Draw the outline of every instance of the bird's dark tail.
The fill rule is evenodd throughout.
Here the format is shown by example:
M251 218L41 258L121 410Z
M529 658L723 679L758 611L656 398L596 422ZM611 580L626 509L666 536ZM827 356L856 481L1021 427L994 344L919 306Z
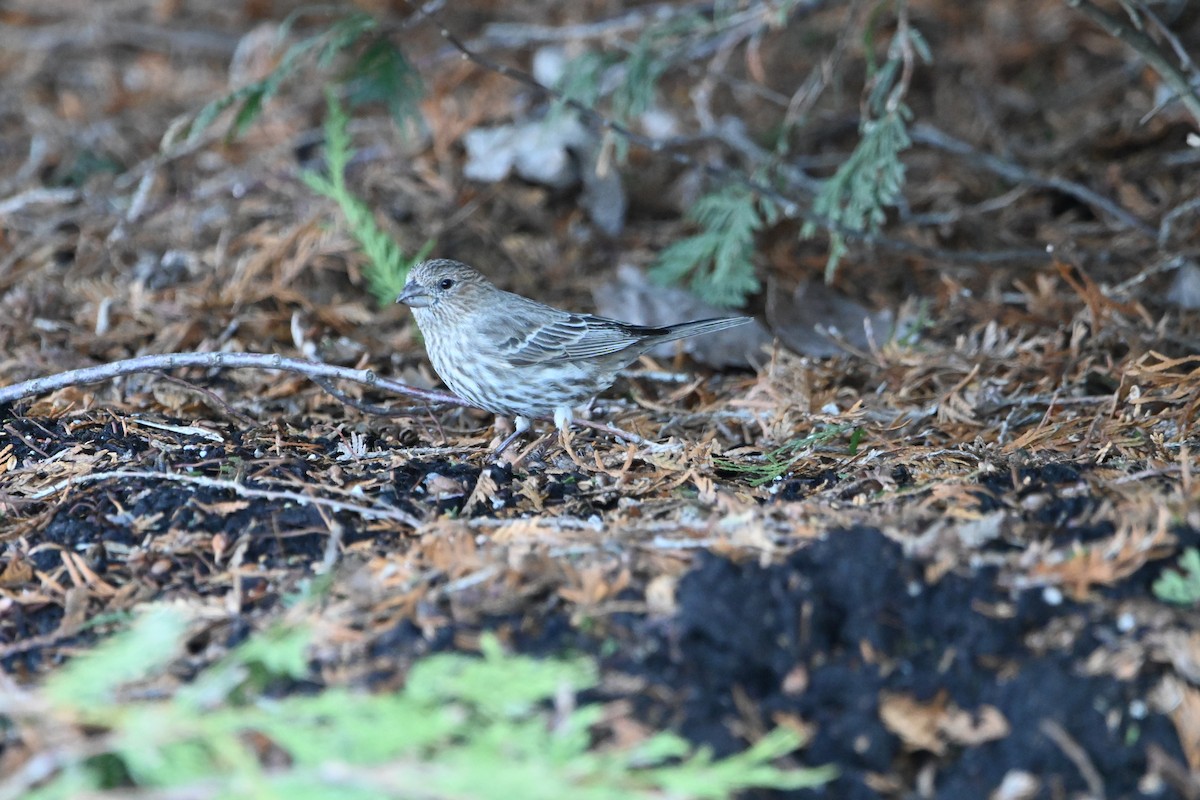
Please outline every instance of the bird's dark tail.
M654 338L654 344L658 344L698 335L709 333L738 326L751 322L754 318L742 316L743 317L716 318L683 323L662 328Z

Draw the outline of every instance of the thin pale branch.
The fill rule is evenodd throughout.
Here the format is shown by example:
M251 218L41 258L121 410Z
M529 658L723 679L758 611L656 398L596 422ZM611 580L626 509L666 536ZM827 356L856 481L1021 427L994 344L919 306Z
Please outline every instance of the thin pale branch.
M271 354L232 352L178 353L148 355L54 374L0 388L0 404L13 402L68 387L102 382L126 375L189 367L214 368L249 368L284 371L303 375L319 383L321 379L345 380L428 402L470 407L469 403L453 395L414 387L380 377L370 370L358 370Z
M232 492L237 496L293 502L299 505L312 505L355 514L369 519L385 519L399 522L416 529L423 523L417 517L397 508L381 506L366 506L297 492L255 488L238 482L182 473L145 470L112 470L79 475L60 481L37 492L28 498L34 500L48 498L72 486L111 480L155 480L168 481Z
M419 410L393 410L354 401L332 387L329 381L344 380L430 403L474 408L469 402L451 394L418 388L380 377L372 371L353 369L272 354L233 352L213 352L209 353L177 353L149 355L49 375L0 388L0 405L14 402L69 387L103 382L130 374L159 372L165 370L189 367L216 368L250 368L290 372L306 376L339 400L370 414L398 416ZM596 421L576 418L575 424L621 438L636 444L649 444L643 437Z
M1012 182L1057 191L1072 197L1109 215L1125 226L1151 237L1158 237L1156 229L1113 201L1083 185L1063 178L1043 175L1014 162L978 150L968 143L952 136L929 124L922 123L913 126L910 132L912 141L963 157L983 168Z

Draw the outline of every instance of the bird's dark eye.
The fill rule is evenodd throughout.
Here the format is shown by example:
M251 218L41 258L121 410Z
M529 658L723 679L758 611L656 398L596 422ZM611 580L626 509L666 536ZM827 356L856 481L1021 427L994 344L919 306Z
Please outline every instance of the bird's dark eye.
M454 285L454 280L449 278L443 278L438 284L439 289L444 291L451 289Z

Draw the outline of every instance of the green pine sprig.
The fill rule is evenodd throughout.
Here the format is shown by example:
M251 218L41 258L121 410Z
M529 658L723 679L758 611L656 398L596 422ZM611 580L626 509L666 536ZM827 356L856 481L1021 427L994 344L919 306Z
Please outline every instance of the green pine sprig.
M700 198L686 214L686 218L697 225L698 232L671 245L662 252L651 270L651 276L665 283L680 282L686 277L692 290L704 300L715 305L731 307L740 305L760 287L752 261L757 235L764 225L774 223L780 212L771 200L756 197L753 192L741 185L729 185Z
M332 91L327 91L328 115L325 127L325 139L328 174L324 175L311 171L302 172L301 179L312 191L337 203L352 234L368 256L364 272L370 293L382 304L393 302L403 288L409 269L427 256L435 244L431 239L413 256L407 258L397 243L379 227L370 208L350 190L345 181L346 169L354 154L348 131L349 116Z
M16 717L15 736L30 731L37 742L86 742L86 746L56 746L39 786L24 795L27 800L63 800L82 795L115 800L144 792L158 796L245 797L314 800L408 796L419 786L421 797L553 800L566 796L595 800L729 797L751 788L786 790L821 786L837 775L833 767L805 768L776 766L803 743L790 729L775 729L743 752L721 759L670 732L656 733L635 746L596 745L593 732L607 713L599 703L574 706L555 702L598 684L597 664L587 658L541 659L509 654L491 634L481 638L481 657L443 653L417 660L400 690L378 693L346 688L322 688L310 663L313 631L303 623L280 625L253 636L179 686L167 678L173 663L185 656L191 619L180 605L150 606L124 631L63 667L27 700L5 712ZM303 691L280 692L298 681L306 683Z

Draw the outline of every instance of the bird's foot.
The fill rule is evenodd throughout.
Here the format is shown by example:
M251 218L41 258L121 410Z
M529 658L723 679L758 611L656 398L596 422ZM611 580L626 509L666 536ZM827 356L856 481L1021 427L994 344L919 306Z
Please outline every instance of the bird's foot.
M517 416L513 421L513 432L501 441L501 442L494 450L492 454L493 460L499 460L500 456L522 435L529 430L531 426L531 422L525 417ZM504 419L498 416L497 420Z

